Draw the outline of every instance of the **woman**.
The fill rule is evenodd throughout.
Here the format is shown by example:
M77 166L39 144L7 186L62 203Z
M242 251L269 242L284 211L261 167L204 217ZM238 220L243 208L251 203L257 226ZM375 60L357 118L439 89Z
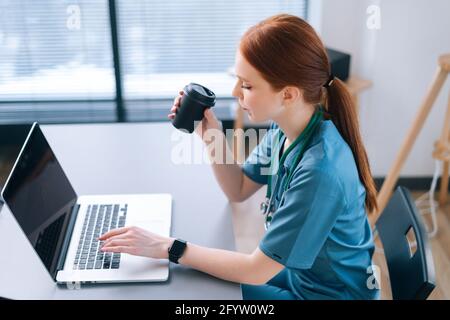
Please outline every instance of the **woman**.
M271 128L243 165L212 163L219 184L230 201L239 202L248 198L264 185L268 184L268 199L265 204L267 232L252 255L203 247L194 244L163 237L135 227L114 230L100 237L105 242L102 250L127 253L157 258L168 258L171 249L170 260L196 269L226 280L241 283L243 299L378 299L378 291L367 284L374 245L366 213L376 209L376 191L365 150L360 135L355 107L343 83L330 74L330 66L324 46L311 26L298 17L282 14L269 18L250 28L243 36L236 54L235 69L238 80L232 92L253 122L272 120ZM221 125L211 110L207 109L200 129L220 129ZM169 118L174 118L183 92L174 101ZM222 135L227 152L231 151Z

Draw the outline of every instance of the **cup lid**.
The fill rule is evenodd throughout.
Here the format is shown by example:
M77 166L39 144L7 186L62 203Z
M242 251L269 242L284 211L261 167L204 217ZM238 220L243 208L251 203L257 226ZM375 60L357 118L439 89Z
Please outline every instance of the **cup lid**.
M184 89L185 93L188 95L192 98L198 101L211 107L215 105L216 96L215 95L212 91L205 87L199 84L195 83L191 83L187 85L186 85Z

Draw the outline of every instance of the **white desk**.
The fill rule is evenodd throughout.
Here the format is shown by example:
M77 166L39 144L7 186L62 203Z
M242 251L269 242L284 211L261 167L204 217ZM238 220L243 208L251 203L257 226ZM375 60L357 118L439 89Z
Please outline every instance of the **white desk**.
M214 178L212 170L208 164L187 164L177 165L171 162L172 147L180 142L171 141L171 134L175 131L170 122L149 124L51 125L41 127L72 184L78 194L143 193L171 193L173 197L172 226L171 234L200 245L230 250L235 248L230 205ZM0 296L11 298L36 299L233 299L242 299L239 284L223 281L203 273L182 266L170 264L169 282L137 284L120 284L82 285L80 290L71 290L55 284L12 216L8 208L4 205L0 214ZM201 140L196 135L194 139L197 146L201 146Z

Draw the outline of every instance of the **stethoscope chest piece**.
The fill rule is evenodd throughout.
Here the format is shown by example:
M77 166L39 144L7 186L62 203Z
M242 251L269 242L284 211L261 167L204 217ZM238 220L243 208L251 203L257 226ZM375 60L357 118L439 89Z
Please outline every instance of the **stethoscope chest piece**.
M264 224L265 230L269 230L268 229L272 220L274 206L271 202L271 199L267 198L262 202L260 208L262 216L263 215L265 215L265 220Z

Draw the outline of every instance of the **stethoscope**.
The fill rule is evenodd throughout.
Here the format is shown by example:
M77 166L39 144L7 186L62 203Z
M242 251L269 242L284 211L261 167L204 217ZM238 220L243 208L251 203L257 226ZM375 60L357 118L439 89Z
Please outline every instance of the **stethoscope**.
M288 187L293 177L295 169L300 161L313 133L320 124L323 117L323 112L321 107L314 114L307 126L297 139L293 142L283 154L279 162L278 169L274 177L275 183L273 183L272 179L273 165L277 159L278 152L273 152L268 179L268 182L265 200L261 203L260 208L262 214L266 216L264 224L266 231L268 229L275 213L275 205L273 201L274 195L278 189L279 181L279 173L284 164L285 158L294 147L303 140L303 142L297 155L293 163L293 165L282 187L283 191L279 204L283 203L284 197ZM276 141L279 145L282 138L281 132L279 132ZM272 184L274 184L274 191L272 194ZM271 150L279 150L279 148L274 148Z

